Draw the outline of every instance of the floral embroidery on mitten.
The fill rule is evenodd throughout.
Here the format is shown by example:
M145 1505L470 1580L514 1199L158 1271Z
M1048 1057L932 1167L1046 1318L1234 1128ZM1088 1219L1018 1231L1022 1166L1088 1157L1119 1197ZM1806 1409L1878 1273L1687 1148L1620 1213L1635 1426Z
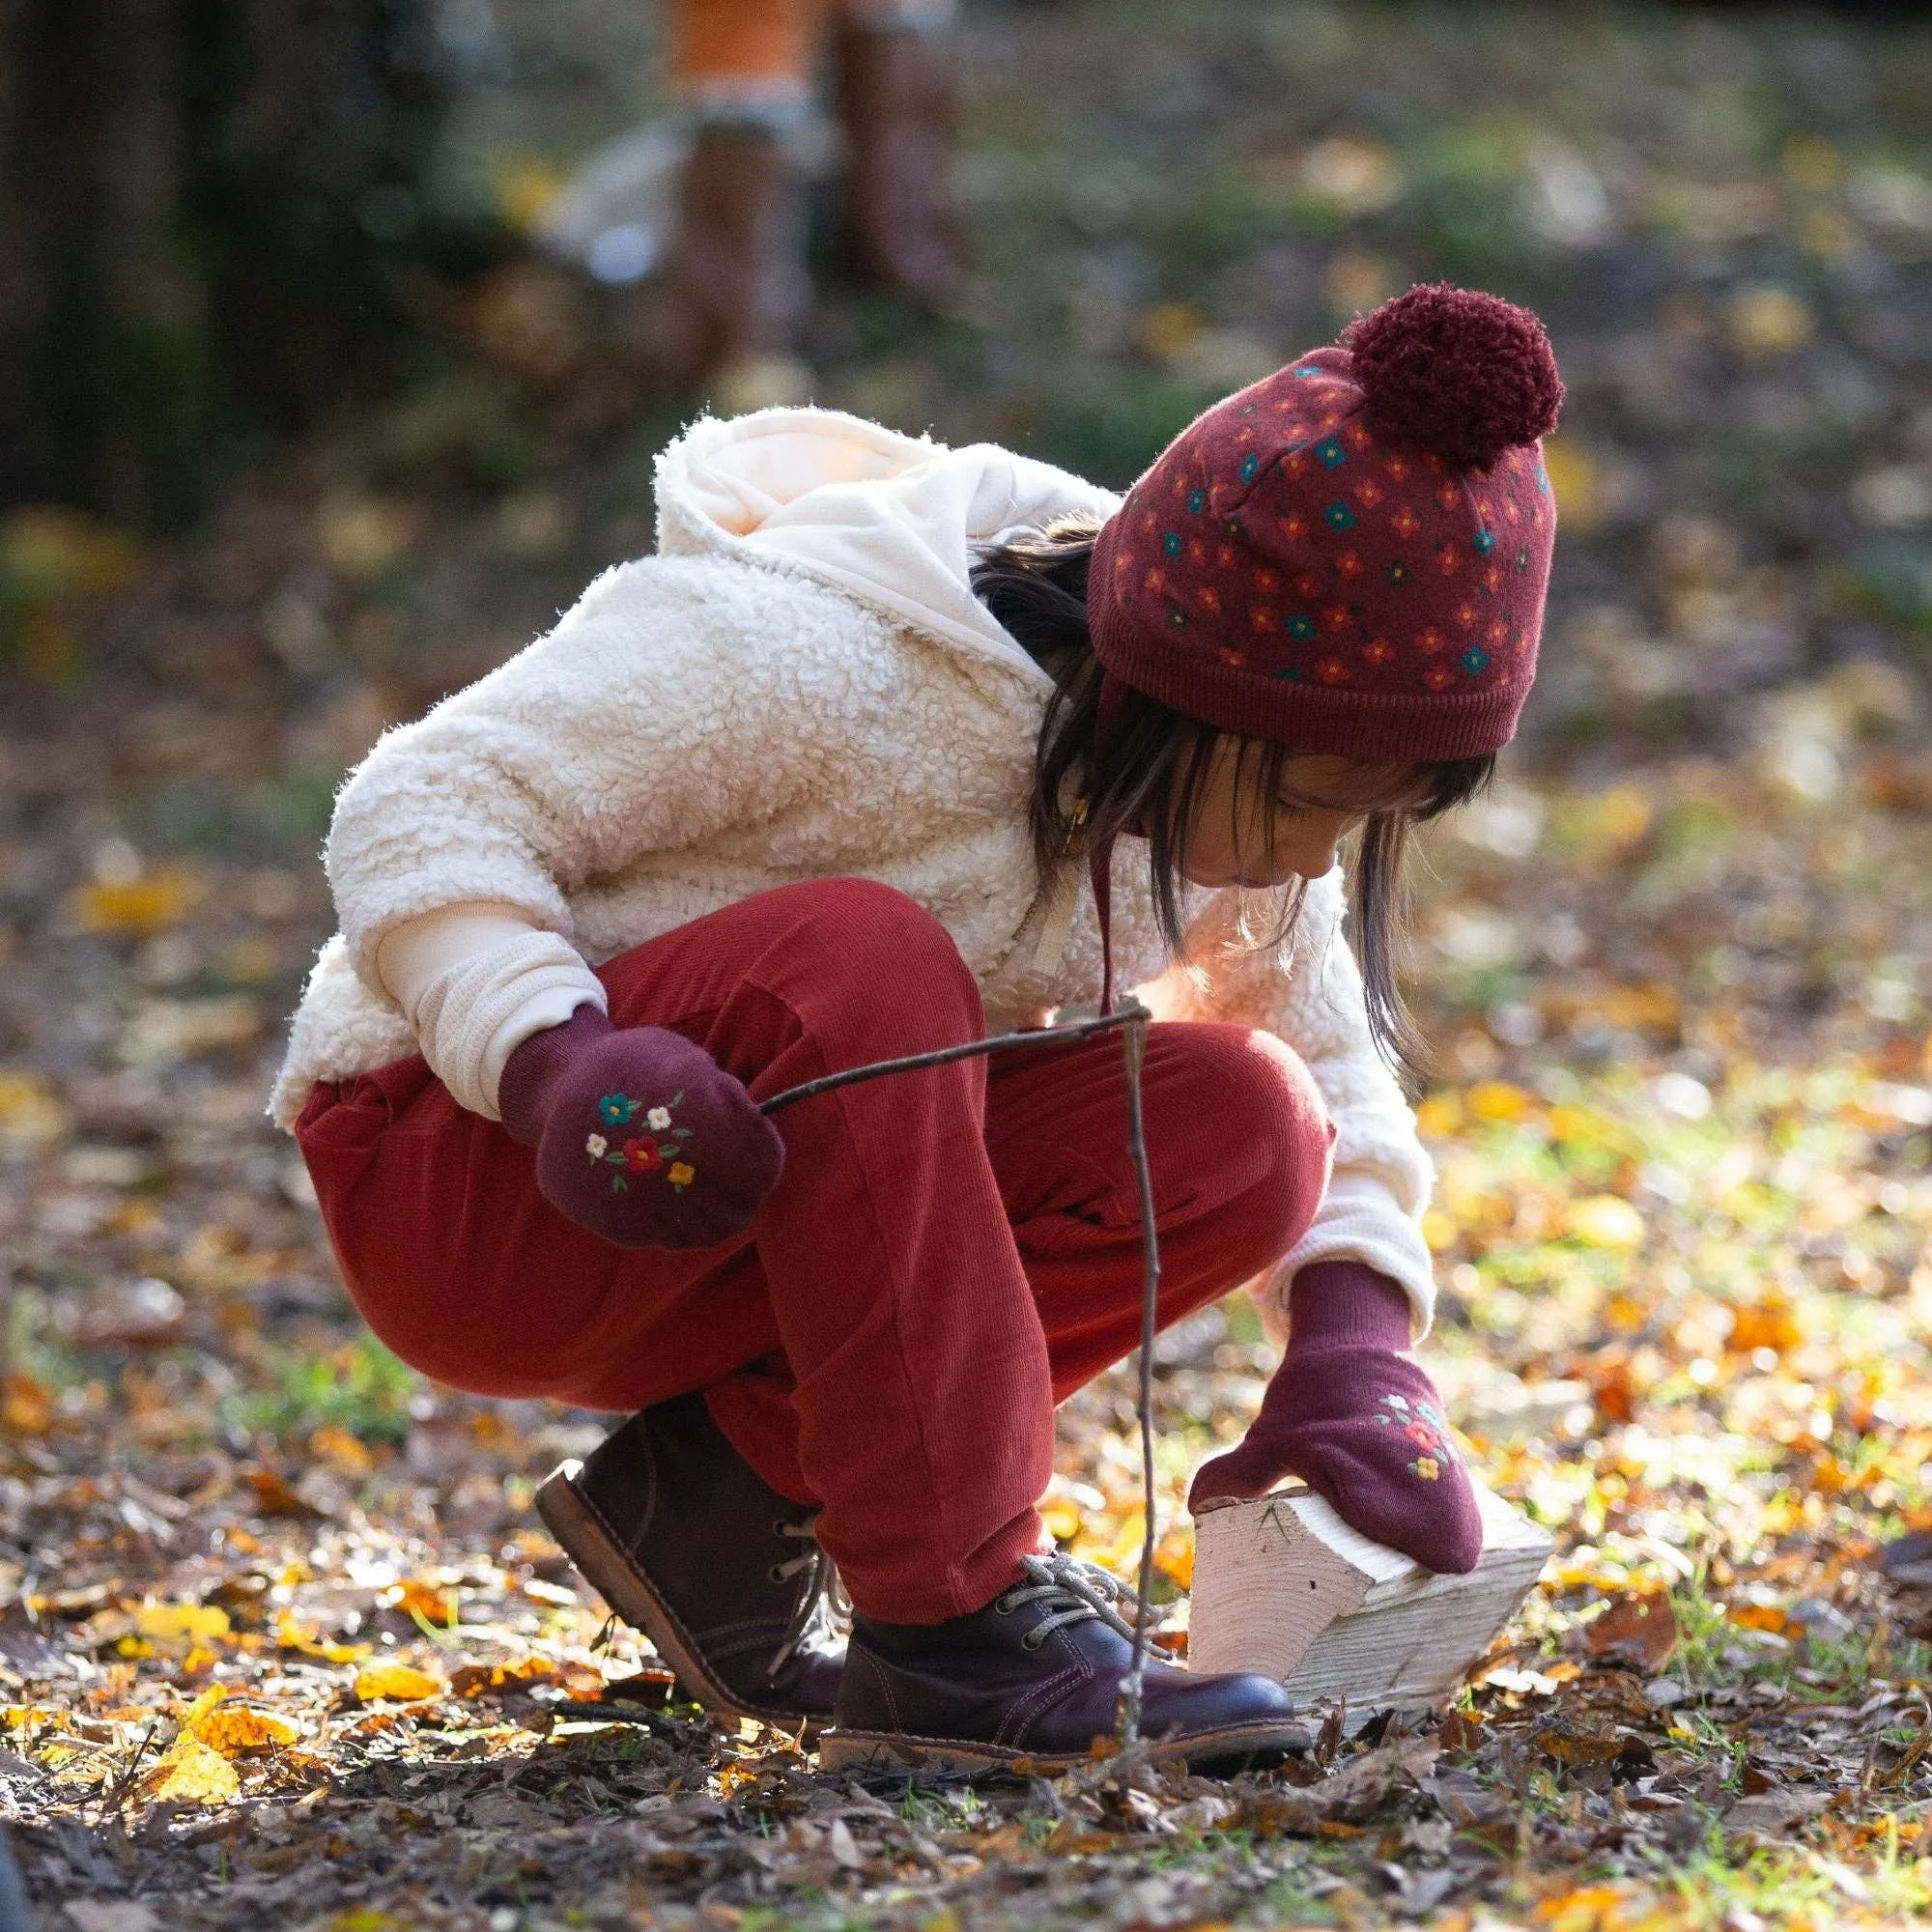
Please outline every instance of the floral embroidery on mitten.
M1421 1452L1406 1464L1410 1472L1422 1480L1433 1482L1440 1479L1444 1464L1460 1467L1460 1460L1445 1417L1435 1406L1419 1398L1413 1402L1398 1393L1383 1393L1374 1419L1382 1426L1400 1429Z
M613 1130L628 1125L642 1112L645 1125L654 1134L668 1134L668 1140L633 1136L625 1138L618 1149L612 1150L605 1133L591 1132L587 1137L584 1150L592 1165L608 1165L617 1170L611 1182L611 1192L628 1191L627 1176L662 1173L674 1191L681 1193L696 1178L696 1169L680 1156L689 1151L679 1144L693 1139L692 1129L675 1126L671 1110L681 1104L686 1096L681 1090L666 1103L645 1108L645 1103L621 1093L604 1094L597 1103L600 1122Z

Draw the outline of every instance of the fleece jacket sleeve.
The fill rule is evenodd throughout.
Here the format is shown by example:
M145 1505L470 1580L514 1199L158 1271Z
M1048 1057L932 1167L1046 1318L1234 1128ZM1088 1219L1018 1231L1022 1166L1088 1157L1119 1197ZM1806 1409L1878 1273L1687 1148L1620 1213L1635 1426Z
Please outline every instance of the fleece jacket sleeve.
M395 927L441 908L486 903L567 943L574 937L569 896L653 855L689 852L731 830L767 822L801 797L815 769L814 711L796 704L788 654L769 641L774 615L754 572L716 575L705 597L679 585L678 568L648 559L609 572L551 634L414 723L387 732L340 792L325 854L350 965L379 1001L396 1004L377 966L378 950ZM804 658L824 655L814 638L795 639Z

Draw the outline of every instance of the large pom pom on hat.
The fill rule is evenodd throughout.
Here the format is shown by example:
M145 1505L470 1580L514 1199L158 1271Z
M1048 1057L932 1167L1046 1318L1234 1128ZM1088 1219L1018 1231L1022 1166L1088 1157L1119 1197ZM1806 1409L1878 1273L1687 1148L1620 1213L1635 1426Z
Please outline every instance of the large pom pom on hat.
M1459 467L1488 470L1507 448L1534 443L1554 429L1564 390L1545 327L1532 312L1486 293L1435 284L1416 287L1349 326L1339 340L1351 354L1353 379L1363 392L1367 418L1377 433L1431 450Z
M1435 761L1489 753L1510 740L1534 677L1556 515L1540 450L1564 393L1547 335L1534 315L1494 296L1438 285L1416 288L1353 323L1338 345L1316 350L1204 412L1155 460L1098 535L1089 578L1089 624L1096 656L1117 681L1219 728L1367 762Z

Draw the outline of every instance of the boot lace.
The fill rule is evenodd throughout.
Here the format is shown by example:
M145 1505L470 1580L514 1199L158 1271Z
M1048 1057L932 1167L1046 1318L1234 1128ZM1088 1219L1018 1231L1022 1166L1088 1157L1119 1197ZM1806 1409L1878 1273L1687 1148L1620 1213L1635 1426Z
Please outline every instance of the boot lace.
M1135 1625L1127 1617L1140 1615L1140 1600L1134 1592L1099 1566L1062 1553L1051 1556L1026 1555L1021 1560L1025 1582L1003 1593L992 1605L999 1615L1009 1615L1027 1604L1038 1604L1050 1610L1020 1638L1024 1648L1036 1652L1054 1630L1096 1618L1127 1641L1134 1640Z
M773 1679L813 1629L832 1627L850 1616L851 1605L834 1562L816 1539L815 1515L802 1522L776 1520L772 1527L779 1536L802 1542L806 1546L797 1555L773 1565L768 1573L773 1582L784 1582L809 1572L808 1579L782 1639L768 1664L768 1673Z

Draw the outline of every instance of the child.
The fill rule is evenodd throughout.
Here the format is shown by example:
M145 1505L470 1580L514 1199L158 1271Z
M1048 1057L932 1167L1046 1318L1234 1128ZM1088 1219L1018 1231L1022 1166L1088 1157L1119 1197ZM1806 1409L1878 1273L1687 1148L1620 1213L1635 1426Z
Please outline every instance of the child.
M1192 1496L1257 1494L1296 1472L1360 1528L1441 1571L1470 1568L1481 1547L1472 1496L1409 1343L1429 1325L1428 1162L1389 1063L1410 1041L1389 963L1406 831L1481 785L1531 686L1555 520L1538 452L1562 392L1541 325L1491 296L1419 288L1195 421L1122 499L994 446L951 450L811 409L698 423L660 459L660 552L605 573L547 639L379 745L340 794L327 854L341 923L305 992L273 1106L298 1137L347 1284L376 1333L421 1372L469 1390L640 1411L590 1458L544 1486L543 1514L588 1576L716 1712L821 1724L831 1762L894 1751L959 1764L1075 1762L1112 1723L1129 1630L1101 1573L1052 1556L1035 1507L1050 1476L1054 1405L1135 1345L1142 1244L1119 1039L1109 1035L864 1081L763 1116L758 1100L825 1072L983 1037L1122 983L1147 985L1146 1117L1168 1324L1246 1282L1289 1329L1285 1357L1245 1442L1199 1471ZM1290 1747L1298 1737L1279 1685L1152 1667L1144 1728L1196 1761ZM1360 974L1343 938L1337 839L1357 826ZM848 1652L820 1615L829 1556L855 1605ZM1125 844L1107 922L1084 891Z

